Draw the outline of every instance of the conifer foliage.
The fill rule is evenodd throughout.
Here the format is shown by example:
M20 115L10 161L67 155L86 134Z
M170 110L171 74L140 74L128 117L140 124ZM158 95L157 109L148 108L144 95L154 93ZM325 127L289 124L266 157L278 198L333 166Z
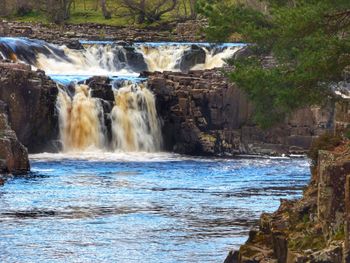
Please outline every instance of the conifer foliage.
M207 34L211 41L228 41L233 34L238 34L244 42L251 44L254 55L233 61L235 70L229 74L231 79L241 87L255 105L256 112L255 119L262 126L271 126L275 123L280 121L293 110L310 105L321 104L332 97L331 88L344 78L344 71L350 66L350 0L284 0L252 1L240 1L202 0L198 2L198 11L208 17L209 23ZM267 63L269 56L273 56L275 63Z

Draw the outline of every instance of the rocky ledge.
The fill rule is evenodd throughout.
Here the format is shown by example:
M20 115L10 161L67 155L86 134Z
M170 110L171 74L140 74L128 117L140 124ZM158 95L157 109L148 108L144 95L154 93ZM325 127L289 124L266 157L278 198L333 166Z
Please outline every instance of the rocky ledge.
M231 252L224 263L256 263L260 262L293 263L346 263L350 262L350 155L350 143L348 142L331 151L320 151L317 164L313 170L313 175L311 183L305 191L302 199L294 201L282 200L279 210L272 214L263 214L260 219L259 228L250 232L248 241L237 251Z
M148 86L155 94L158 113L161 119L165 150L179 153L197 155L225 155L230 156L236 154L262 154L303 153L308 150L313 140L319 135L334 128L334 109L330 106L326 108L313 107L301 110L295 113L282 124L268 130L262 130L252 121L253 107L243 92L226 78L220 69L200 71L191 71L187 74L178 72L150 73L143 73L148 79ZM33 71L27 65L2 61L0 65L0 99L8 105L8 117L11 127L16 133L20 142L24 144L31 153L46 151L57 151L56 144L58 136L58 118L56 110L56 100L58 92L57 85L41 71ZM110 109L114 102L114 98L109 78L96 77L86 81L92 91L92 96L102 99L105 112L105 122L108 129Z
M94 24L68 25L43 24L37 23L15 22L4 21L0 22L0 36L15 37L25 37L44 40L50 43L67 45L71 48L80 48L79 40L98 40L119 41L121 40L129 42L139 41L140 42L168 41L183 42L193 42L204 41L205 37L201 30L202 27L206 25L206 21L188 21L180 23L172 23L153 27L139 28L131 26L110 26Z
M20 142L32 153L46 151L55 151L54 141L57 139L58 129L58 121L56 111L56 99L58 92L57 85L41 71L32 71L30 67L23 64L0 61L0 99L8 106L8 120L11 127L15 132Z
M253 123L253 107L241 90L227 79L221 69L200 71L190 71L189 73L171 72L142 73L144 77L148 77L148 87L152 90L156 97L158 112L163 122L163 133L166 150L184 154L205 155L263 154L304 153L308 150L313 140L325 132L333 129L333 123L334 109L332 105L323 108L317 107L305 108L294 113L281 124L268 130L263 130Z
M0 100L0 173L7 173L18 174L27 172L29 169L29 163L27 150L18 140L16 134L9 125L7 115L7 106L4 102Z

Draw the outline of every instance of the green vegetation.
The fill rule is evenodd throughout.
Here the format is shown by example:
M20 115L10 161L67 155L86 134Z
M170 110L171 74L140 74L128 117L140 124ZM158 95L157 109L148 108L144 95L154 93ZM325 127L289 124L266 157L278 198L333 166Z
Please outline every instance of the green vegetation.
M290 241L289 239L288 246L289 248L294 251L301 251L309 249L321 250L322 249L326 246L326 243L324 238L323 235L322 235L315 233L308 233L301 235L298 237L294 236Z
M333 236L333 240L344 240L345 238L345 228L343 223L334 234Z
M350 65L350 0L286 0L240 1L200 0L198 4L199 12L209 18L209 27L206 31L209 40L220 42L230 40L234 34L238 33L243 41L252 44L251 49L255 55L234 61L235 70L230 75L231 79L243 89L254 104L256 109L255 120L263 127L268 127L282 120L289 114L296 109L311 105L320 105L332 97L331 85L335 85L343 78L342 74L345 68ZM272 55L274 59L273 63L263 58Z
M77 0L19 0L15 1L9 0L4 0L0 5L0 16L5 17L12 20L24 22L32 22L51 23L49 22L74 24L93 23L105 25L123 26L133 24L141 26L191 18L196 18L195 5L196 0L167 0L163 1L153 0ZM141 7L144 1L145 6Z
M347 126L344 132L344 137L348 139L350 139L350 125L347 125Z

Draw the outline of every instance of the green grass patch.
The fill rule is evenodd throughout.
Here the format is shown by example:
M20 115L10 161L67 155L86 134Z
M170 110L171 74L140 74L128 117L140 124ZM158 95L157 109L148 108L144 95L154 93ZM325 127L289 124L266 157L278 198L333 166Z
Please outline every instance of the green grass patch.
M154 26L160 23L172 21L176 16L177 12L184 13L184 8L182 4L179 6L178 10L174 10L170 12L163 15L161 21L150 24L136 24L132 17L125 16L128 11L120 8L115 0L107 0L107 7L112 13L112 19L106 19L103 17L99 2L98 0L98 5L96 5L96 0L76 0L74 5L72 3L71 12L71 17L65 22L68 24L79 24L92 23L104 25L116 26L120 26L133 25L142 28L148 26ZM10 20L22 22L38 22L46 24L49 23L49 20L45 13L34 10L24 15L13 14L5 18ZM189 12L189 5L186 10Z

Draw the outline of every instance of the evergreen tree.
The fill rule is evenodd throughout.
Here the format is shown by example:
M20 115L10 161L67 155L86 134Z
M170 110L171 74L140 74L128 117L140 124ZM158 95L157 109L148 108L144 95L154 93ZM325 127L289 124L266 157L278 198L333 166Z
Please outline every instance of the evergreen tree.
M234 71L229 74L231 79L243 89L254 104L256 109L255 118L258 123L266 127L282 120L288 114L294 110L309 105L321 104L332 97L331 87L338 84L343 78L344 71L350 64L350 0L268 0L255 4L250 1L239 1L201 0L198 5L198 11L208 17L209 23L207 34L210 40L220 42L229 40L232 34L239 34L243 42L250 43L255 55L234 61ZM272 54L277 64L269 67L263 58Z

